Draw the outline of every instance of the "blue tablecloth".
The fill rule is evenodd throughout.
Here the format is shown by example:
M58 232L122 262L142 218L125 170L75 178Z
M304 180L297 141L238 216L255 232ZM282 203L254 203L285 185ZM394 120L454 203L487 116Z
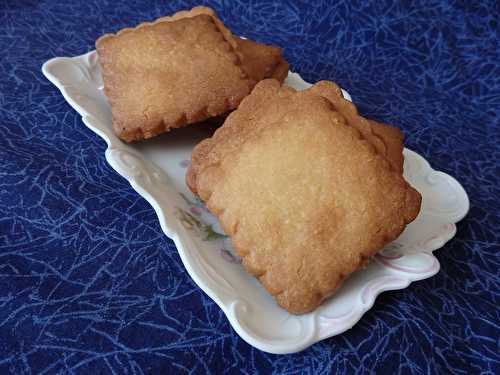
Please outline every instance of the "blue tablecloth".
M437 253L442 268L438 275L402 290L382 294L372 308L352 330L317 344L300 353L282 356L267 354L252 348L236 335L219 308L193 283L184 269L173 243L162 233L154 211L104 160L105 142L86 128L58 91L41 75L41 64L51 57L79 55L93 49L97 36L196 5L190 1L128 1L89 0L76 2L3 0L0 7L0 373L29 374L89 373L100 374L182 373L257 373L302 374L325 373L500 374L500 297L499 255L500 239L500 5L494 1L364 2L318 0L307 5L303 2L210 2L234 33L281 46L292 68L308 80L332 79L348 90L365 115L399 126L405 132L407 146L424 155L435 168L455 176L465 187L472 201L470 214L459 224L457 236Z

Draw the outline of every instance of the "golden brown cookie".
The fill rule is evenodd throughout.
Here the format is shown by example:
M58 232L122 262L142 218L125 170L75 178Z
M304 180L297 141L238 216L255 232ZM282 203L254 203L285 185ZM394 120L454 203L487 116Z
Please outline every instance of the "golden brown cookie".
M367 120L359 115L355 106L350 102L343 98L340 88L334 83L330 81L320 81L310 88L309 92L321 96L329 101L333 109L345 116L347 124L355 127L364 133L366 140L372 144L380 154L385 156L394 170L403 173L403 134L399 129L371 120ZM196 194L196 190L194 181L197 167L197 163L194 163L192 168L188 170L186 181L191 190ZM203 155L203 147L199 145L199 152L195 155L193 152L193 156L200 157ZM282 90L293 90L283 86ZM266 104L264 99L262 105ZM245 122L243 118L240 122Z
M235 108L244 97L248 94L255 83L242 68L240 59L215 23L213 17L206 15L200 15L195 17L183 19L173 22L158 22L150 24L142 24L135 28L122 30L115 35L105 35L96 42L104 83L104 90L112 108L114 132L126 141L132 141L151 137L162 132L219 115Z
M329 100L316 92L322 89L322 84L301 92L280 85L276 80L264 80L257 85L250 96L244 99L237 110L230 114L223 126L216 131L213 137L202 142L194 149L187 183L206 203L209 210L217 216L224 230L229 236L246 269L256 276L282 307L293 313L300 314L313 310L326 298L334 293L346 277L357 269L386 244L396 238L419 213L421 199L420 194L412 188L356 126L350 124L347 118L336 110Z
M403 134L398 128L381 123L373 120L369 120L370 125L371 124L373 133L378 136L384 141L386 148L385 154L394 169L399 172L403 174L403 166L404 162L403 151Z
M368 120L358 114L358 112L354 104L344 99L340 89L336 84L330 81L319 81L312 89L312 91L326 98L332 103L334 108L342 114L347 120L349 124L356 127L363 135L366 139L372 143L381 154L385 155L395 170L403 172L403 133L398 129L372 120Z
M276 66L275 68L267 78L275 79L282 83L283 83L286 78L287 78L289 70L289 65L287 61L283 58Z
M243 68L249 76L257 82L265 78L274 78L282 82L288 74L288 64L282 55L280 48L255 42L251 40L235 37L219 18L213 9L203 6L197 6L188 11L184 10L178 12L173 15L159 18L156 22L174 21L180 19L192 17L202 14L210 15L228 41L233 47L236 53L240 58Z
M258 82L266 78L273 78L283 82L288 74L288 64L282 56L281 49L277 47L263 44L247 39L236 38L237 42L237 47L236 51L240 54L243 68L247 73L251 77Z
M237 42L234 38L231 32L218 17L213 9L205 6L196 6L189 10L183 10L179 11L172 15L158 18L155 22L176 21L182 19L194 17L201 15L207 15L211 16L219 29L223 33L226 40L236 49L237 47Z

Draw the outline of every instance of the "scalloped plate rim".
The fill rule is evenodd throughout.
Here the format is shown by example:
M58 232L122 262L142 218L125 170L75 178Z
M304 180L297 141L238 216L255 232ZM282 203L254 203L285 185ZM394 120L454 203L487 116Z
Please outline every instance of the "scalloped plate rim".
M85 125L106 141L107 147L105 151L105 158L115 171L127 180L135 191L149 202L157 214L162 230L175 244L185 268L190 276L199 287L221 308L238 335L251 345L261 350L275 354L284 354L298 352L317 342L344 332L353 327L373 305L378 295L384 291L404 289L413 282L431 277L439 271L439 261L431 253L443 246L457 233L455 223L461 220L468 213L470 206L469 199L465 191L458 181L448 174L433 170L427 160L416 152L406 149L405 152L414 154L431 171L441 173L451 180L460 189L464 199L462 212L450 223L453 233L446 238L438 238L443 241L440 245L426 252L432 256L437 264L435 271L422 277L409 278L407 273L405 281L399 286L382 287L376 290L370 295L371 299L361 307L350 311L348 321L338 332L334 330L327 334L319 335L317 328L304 340L297 343L279 345L262 337L258 337L245 329L238 320L236 315L233 311L238 307L239 299L228 302L209 286L207 282L196 271L188 258L189 256L180 234L184 230L175 219L168 219L164 209L158 201L135 177L128 177L121 173L111 153L115 150L124 149L128 147L115 136L110 137L107 132L99 128L99 124L92 124L93 115L84 110L85 109L67 93L65 86L51 70L55 64L81 62L81 60L88 59L95 51L73 57L55 57L45 62L42 67L42 71L46 78L57 87L68 104L80 114ZM318 315L318 309L309 315L314 322L322 318L329 319ZM345 91L346 97L350 97ZM301 79L297 73L292 73L297 75Z

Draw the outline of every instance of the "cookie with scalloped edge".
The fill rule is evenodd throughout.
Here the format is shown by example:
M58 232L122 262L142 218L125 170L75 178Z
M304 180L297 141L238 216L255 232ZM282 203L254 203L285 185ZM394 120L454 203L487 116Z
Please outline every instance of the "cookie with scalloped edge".
M307 91L312 94L318 95L328 100L332 108L344 116L347 124L355 127L364 134L365 139L373 145L381 155L385 156L393 169L402 174L404 161L403 154L403 133L397 128L377 122L373 120L367 120L359 115L355 106L350 102L343 98L340 88L334 83L330 81L319 81ZM186 182L188 186L193 193L197 194L195 181L198 164L198 159L202 159L211 147L212 142L209 139L197 145L197 152L192 152L193 163L186 176ZM253 97L252 101L259 101L259 104L254 106L257 108L263 108L269 103L269 99L274 95L279 86L275 84L267 84L268 89L265 94L261 92ZM216 135L219 138L230 138L228 132L239 124L244 124L248 119L242 118L249 113L241 111L232 116L238 116L240 119L229 124L225 128L220 130ZM280 90L287 92L294 89L284 86Z
M192 17L202 14L210 15L233 48L240 58L243 68L251 78L257 82L266 78L273 78L282 82L288 74L288 63L283 57L279 47L259 43L248 39L244 39L234 36L231 32L220 19L212 8L201 6L197 6L189 10L183 10L169 16L159 18L156 22L174 21L185 18Z
M403 172L403 133L397 128L364 118L360 116L355 105L343 97L341 90L336 84L330 81L320 81L311 88L311 91L328 99L332 104L334 109L343 115L349 124L357 128L363 135L366 139L374 145L378 152L386 156L394 169Z
M257 81L257 82L267 78L274 78L281 82L287 77L289 69L287 61L283 58L281 50L279 47L263 44L247 39L236 38L237 42L237 47L236 51L240 54L243 68L251 78Z
M280 306L295 314L302 314L313 310L336 291L346 277L361 267L386 244L395 239L417 215L420 209L421 197L358 128L348 123L348 119L336 109L328 99L316 93L318 89L299 91L284 87L274 80L264 80L257 85L253 91L227 119L211 138L202 142L194 149L190 168L196 176L190 183L211 212L216 215L247 270L259 279L268 292L273 295Z
M381 123L374 120L368 120L372 128L373 133L382 139L386 146L385 155L393 168L398 172L403 173L404 158L403 153L404 146L403 142L404 138L403 134L400 129L396 128L396 127Z
M113 129L118 136L128 142L151 137L174 128L180 127L222 114L236 108L240 102L251 90L255 82L242 68L240 59L211 16L201 14L197 16L170 22L144 23L132 29L125 29L113 35L109 34L98 39L96 43L104 84L104 91L111 106L113 118Z

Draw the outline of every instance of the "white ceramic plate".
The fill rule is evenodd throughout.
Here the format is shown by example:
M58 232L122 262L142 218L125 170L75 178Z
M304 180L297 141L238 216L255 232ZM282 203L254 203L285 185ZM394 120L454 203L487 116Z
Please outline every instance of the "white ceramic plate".
M469 200L462 186L449 175L433 170L425 159L405 148L405 177L423 196L422 211L416 220L410 224L399 238L380 252L367 267L351 276L336 295L311 314L294 316L281 309L254 278L245 272L238 258L233 254L229 241L222 236L216 221L186 188L184 178L191 151L195 144L208 135L201 127L189 127L174 131L144 142L132 145L124 143L112 133L110 108L102 91L102 81L97 56L94 51L81 56L70 58L54 58L44 64L42 69L45 76L58 87L69 104L81 114L84 123L107 142L106 159L115 170L130 182L131 186L153 206L166 235L174 241L187 271L200 288L219 305L238 334L251 345L270 353L289 353L302 350L318 341L341 333L352 327L373 304L377 295L384 291L406 288L411 282L430 277L438 272L440 265L431 252L441 247L456 234L455 223L465 216L469 208ZM300 90L309 86L298 74L290 73L286 83Z

